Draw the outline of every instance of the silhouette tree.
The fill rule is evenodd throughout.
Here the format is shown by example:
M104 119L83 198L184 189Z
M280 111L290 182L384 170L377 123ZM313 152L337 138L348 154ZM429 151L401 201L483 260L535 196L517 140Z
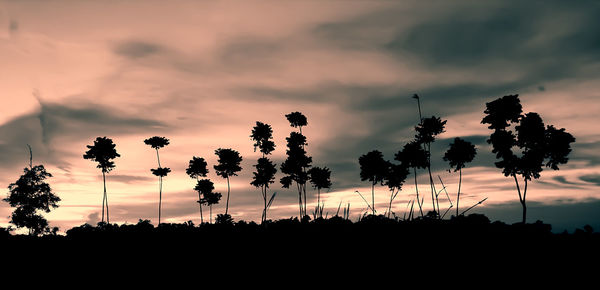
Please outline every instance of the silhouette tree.
M98 163L97 168L101 169L103 178L104 190L102 210L102 223L104 223L104 210L106 206L106 219L107 223L110 223L109 218L109 209L107 196L106 183L106 174L113 170L115 168L115 164L112 160L121 156L117 152L115 148L116 146L111 139L104 137L97 137L93 145L85 145L89 149L83 156L84 159L90 159Z
M506 177L510 176L514 178L523 212L522 217L522 223L526 222L527 209L526 204L526 198L528 186L528 181L539 178L544 166L559 171L558 165L568 163L567 157L571 150L570 144L575 142L575 138L563 128L557 129L551 125L545 126L540 115L532 112L522 115L522 106L517 95L507 95L486 104L485 117L481 120L481 124L488 124L488 128L494 130L487 142L491 144L498 160L495 164L497 168L501 168L503 173ZM522 192L516 175L523 177L524 187ZM510 126L515 125L513 133ZM514 152L520 152L520 156Z
M210 221L212 224L212 205L218 203L222 197L221 193L213 192L214 188L214 183L208 179L198 179L194 190L198 192L199 199L198 202L201 208L203 204L204 205L209 206L210 210Z
M31 147L28 145L30 153L30 160L29 167L24 168L24 172L15 183L11 183L8 187L9 191L7 198L2 199L12 207L16 208L11 216L10 222L18 228L24 227L28 228L29 235L39 235L45 232L51 232L47 220L37 211L42 211L48 213L54 208L58 208L58 203L61 199L53 193L50 186L45 180L53 175L47 172L43 165L32 166L32 154Z
M409 171L405 164L390 164L390 166L386 176L385 177L385 183L389 188L391 192L390 197L390 201L388 209L388 218L391 218L393 200L395 199L402 187L409 173Z
M159 150L160 149L170 144L168 138L155 136L144 140L145 144L156 150L158 164L158 168L154 169L151 169L152 174L159 177L159 198L158 217L159 215L158 221L158 225L162 224L161 223L161 219L162 197L162 190L163 178L167 176L171 171L171 169L167 167L163 168L160 163Z
M406 144L395 156L395 160L399 161L408 168L413 168L416 197L420 212L422 218L424 215L422 209L422 202L419 196L418 186L417 179L417 169L422 169L427 167L428 163L429 152L425 151L421 145L421 144L415 141L413 141Z
M284 188L289 188L293 182L295 183L299 194L299 214L302 219L306 214L306 192L305 187L309 177L307 171L307 169L311 167L312 157L307 156L303 146L307 145L305 136L297 132L291 132L289 137L286 138L287 142L287 159L281 164L280 171L286 175L280 179L280 182ZM304 192L304 204L302 195Z
M272 129L270 125L257 121L250 136L254 142L254 152L258 147L263 156L257 160L257 164L254 166L257 171L253 172L254 176L253 180L250 184L258 188L261 187L261 193L264 203L264 207L261 219L262 223L266 222L267 218L267 211L274 199L276 195L274 192L268 200L267 191L269 184L274 183L274 177L277 171L276 166L267 158L265 156L270 154L275 148L275 144L272 140Z
M307 118L302 113L298 112L293 112L286 115L285 116L290 123L291 126L295 128L299 128L300 134L302 134L302 127L307 125Z
M199 182L201 177L206 177L208 173L207 163L204 158L196 157L194 156L189 162L188 168L186 170L186 174L195 179ZM199 210L201 218L201 224L203 224L203 217L202 204L203 206L202 200L202 196L201 196L203 192L196 190L198 192L198 196Z
M359 157L360 171L360 176L362 181L370 180L372 187L372 205L371 203L372 214L375 215L376 211L375 203L374 198L374 186L378 183L382 185L385 180L386 176L388 176L388 172L391 165L388 161L384 160L382 153L377 150L375 150Z
M427 152L427 167L429 175L430 184L431 190L432 201L434 212L439 218L439 203L437 200L437 192L435 188L435 184L432 177L431 168L431 143L435 141L435 137L440 134L444 132L445 125L447 121L445 120L442 121L439 117L431 116L433 117L422 119L420 124L415 127L415 129L417 132L415 139L418 143L422 144L424 148ZM437 204L437 210L436 207L436 202Z
M227 195L226 208L225 215L228 215L228 208L230 196L230 182L229 180L230 176L237 176L237 172L241 171L242 169L240 165L242 158L239 153L240 152L230 149L220 149L215 150L215 154L219 157L218 161L219 165L213 165L217 175L227 179L228 191Z
M322 168L318 167L312 167L308 172L310 177L310 181L315 189L317 189L317 206L315 211L315 215L322 218L324 205L321 205L320 197L320 193L321 189L326 188L330 188L332 184L330 179L331 177L331 172L329 168L325 167Z
M453 143L451 143L449 148L446 152L443 158L445 161L449 162L450 168L454 168L454 172L459 171L459 185L457 194L456 211L456 216L459 217L459 203L461 187L462 179L462 168L464 168L466 163L471 162L474 158L477 152L475 146L471 143L460 138L456 137Z

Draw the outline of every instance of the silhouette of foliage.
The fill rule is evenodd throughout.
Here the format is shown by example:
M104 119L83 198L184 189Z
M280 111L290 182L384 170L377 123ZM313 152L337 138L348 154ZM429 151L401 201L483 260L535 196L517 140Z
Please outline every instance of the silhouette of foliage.
M207 167L207 163L204 158L194 156L189 162L188 168L186 169L186 173L192 178L196 179L198 182L200 177L206 177L209 171ZM199 210L201 218L201 224L205 223L203 222L202 200L202 192L195 189L198 193Z
M375 150L359 157L360 171L360 177L362 181L370 181L372 184L372 200L371 207L373 216L376 211L374 193L374 186L378 183L382 185L385 179L388 174L391 163L383 159L383 155L379 150Z
M290 123L291 126L295 128L299 128L301 134L302 128L303 126L307 126L307 118L302 113L298 112L294 112L290 113L285 115L285 116Z
M390 164L389 169L385 177L384 183L387 185L391 192L389 205L388 210L388 218L390 218L392 213L392 205L394 200L401 189L409 173L408 167L404 164Z
M570 144L575 142L575 138L564 129L556 129L553 125L545 126L539 114L532 112L522 115L522 106L517 95L508 95L487 103L484 112L486 116L482 119L481 124L488 124L488 128L494 130L487 142L492 145L494 153L499 161L495 162L496 167L500 168L505 176L512 176L515 181L519 198L523 211L522 223L526 223L526 197L528 185L528 181L539 178L544 166L557 170L559 169L558 165L567 163L567 157L571 150ZM523 177L524 186L522 192L516 175ZM515 124L514 132L510 129L511 124ZM514 151L522 153L518 156Z
M261 153L268 155L275 149L275 144L272 140L272 130L271 125L256 121L256 127L254 127L250 136L254 142L254 150L256 153L256 148L258 147Z
M417 134L415 137L415 141L423 145L428 154L427 159L427 167L428 171L431 190L432 203L434 211L439 214L439 204L437 200L437 193L433 179L431 171L431 143L435 141L435 137L440 134L444 132L445 125L447 121L445 120L442 121L439 117L431 116L433 117L422 119L420 124L415 127ZM435 208L437 203L437 209Z
M171 172L171 168L161 167L160 168L152 169L150 169L153 175L160 177L165 177Z
M208 179L198 179L196 185L193 189L198 192L198 203L200 207L201 219L201 224L203 223L202 210L201 211L202 206L209 206L211 210L210 211L210 220L212 220L212 205L217 204L220 200L222 196L221 193L213 192L214 188L214 183Z
M215 150L215 153L218 157L218 164L213 166L217 175L227 179L228 189L225 214L228 214L228 209L230 193L230 184L229 180L230 176L237 176L237 172L241 171L242 169L240 165L242 161L242 157L240 156L239 152L231 149L220 149Z
M106 178L105 174L110 172L115 168L115 164L112 160L116 158L120 157L115 148L116 146L110 138L104 137L97 137L93 145L85 145L89 150L84 153L83 158L86 159L90 159L98 163L97 168L101 169L103 177L104 191L102 209L102 222L104 222L104 211L106 208L106 215L108 224L109 222L109 210L106 187Z
M49 231L48 222L38 211L42 211L48 213L54 208L58 208L58 203L61 199L53 193L49 185L45 180L53 175L47 172L43 165L38 165L23 169L24 172L15 183L11 183L8 187L9 191L7 198L2 199L12 207L16 208L11 216L10 222L18 228L27 227L30 235L38 235Z
M287 142L287 148L286 152L287 156L286 160L280 165L281 172L287 175L280 179L280 182L284 188L289 188L294 181L297 185L299 196L299 206L300 216L306 216L306 198L305 187L309 177L307 171L311 167L312 157L306 155L305 146L307 145L305 136L297 132L291 132L289 137L286 138ZM304 192L304 198L301 196Z
M322 167L312 167L308 172L310 179L311 184L317 189L317 206L315 212L315 218L320 217L318 218L323 218L323 211L324 205L321 205L320 193L321 189L326 188L330 188L332 184L331 181L331 172L329 168L325 167L321 168Z
M144 143L147 145L151 146L151 148L156 149L160 149L170 144L169 139L168 139L164 137L155 136L144 140Z
M413 168L416 197L417 204L418 206L422 218L424 215L422 209L422 202L419 196L417 177L417 169L425 168L428 166L429 152L424 149L421 144L415 141L413 141L404 145L402 150L395 154L395 160L400 161L402 165L408 168ZM408 217L412 216L412 210L410 216Z
M462 180L462 168L464 168L466 163L471 162L474 158L477 152L475 146L471 143L460 138L456 137L453 143L451 143L449 148L446 152L443 158L445 161L449 162L450 167L455 169L454 172L459 171L459 185L457 193L456 212L456 216L460 215L459 214L459 203Z
M190 176L192 178L206 177L209 172L208 168L207 167L207 163L204 158L194 156L189 162L188 168L186 170L186 174Z

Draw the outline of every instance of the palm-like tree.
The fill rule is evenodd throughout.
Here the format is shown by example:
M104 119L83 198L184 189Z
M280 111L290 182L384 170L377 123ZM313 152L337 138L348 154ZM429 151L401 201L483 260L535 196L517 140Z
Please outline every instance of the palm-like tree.
M161 221L162 196L162 190L163 178L167 176L171 172L170 168L163 168L160 163L159 150L160 149L170 144L168 138L155 136L144 140L145 144L156 150L158 164L158 168L154 169L151 169L152 174L159 177L159 203L158 212L159 216L158 221L158 225L160 225Z
M379 183L382 185L388 173L389 168L391 164L383 158L383 154L379 150L375 150L363 155L359 158L360 170L360 176L362 181L370 180L372 187L372 205L371 203L372 214L375 215L376 211L375 203L374 198L374 186Z
M204 158L194 156L189 162L188 168L186 169L186 173L192 178L197 180L198 183L201 177L206 177L208 173L207 163ZM201 219L201 224L203 224L202 200L202 196L201 196L203 192L196 190L198 193L198 198L199 208Z
M451 143L449 148L446 152L443 158L445 161L449 162L450 167L454 168L454 172L459 171L459 184L457 196L456 209L456 216L459 217L459 201L461 188L462 178L462 168L464 168L466 163L471 162L474 158L477 152L475 146L471 143L460 138L456 137L453 143Z
M264 207L261 219L262 223L266 222L267 218L267 211L275 198L276 192L272 195L267 203L267 190L270 184L274 183L274 177L277 171L275 164L265 156L270 154L275 148L275 144L272 140L272 127L268 124L256 121L256 126L253 127L250 137L254 142L254 151L258 148L262 155L254 166L256 169L251 185L261 189L261 193L264 203Z
M308 172L310 177L310 181L315 189L316 188L318 192L317 197L317 209L315 212L315 216L322 217L323 209L324 206L321 205L320 197L320 193L321 189L326 188L330 188L332 184L331 181L331 172L329 168L325 167L321 168L322 167L312 167Z
M106 174L113 170L115 168L115 164L112 160L120 156L115 149L115 145L112 140L106 137L97 137L93 145L85 145L89 150L84 153L83 158L85 159L89 159L98 163L97 168L101 169L103 178L104 189L102 209L102 223L104 223L104 210L106 207L106 219L107 223L110 223L109 218L109 209L107 196L106 183Z
M227 196L225 216L228 214L228 208L230 196L230 176L237 176L237 172L241 171L242 169L240 165L242 161L242 157L240 156L239 152L232 149L224 149L220 148L214 151L218 158L218 164L213 166L217 175L227 179L228 191Z
M419 207L420 213L423 218L424 215L422 209L422 203L419 195L417 179L417 169L427 168L428 160L429 153L423 149L423 147L417 141L413 141L406 144L395 156L395 160L399 161L408 168L413 168L415 188L417 203Z

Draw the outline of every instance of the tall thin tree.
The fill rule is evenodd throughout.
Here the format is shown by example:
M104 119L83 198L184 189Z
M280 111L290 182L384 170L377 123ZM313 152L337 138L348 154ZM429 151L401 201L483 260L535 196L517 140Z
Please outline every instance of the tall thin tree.
M435 142L435 137L440 134L444 132L445 125L447 121L446 120L442 120L438 117L433 116L428 118L423 118L420 124L415 127L417 134L415 137L415 141L421 144L428 153L427 158L427 168L429 176L431 191L432 203L434 211L434 215L437 217L440 217L439 208L439 203L437 199L437 193L431 171L431 143Z
M117 152L115 148L116 146L111 139L104 137L97 137L93 145L89 145L85 146L89 149L83 156L84 159L89 159L98 163L97 168L101 169L102 173L104 187L104 191L102 209L102 223L104 223L104 211L106 207L106 219L107 223L110 223L109 216L109 209L107 196L106 183L106 174L113 170L115 168L115 164L112 160L121 156Z
M188 168L186 170L186 174L187 174L198 182L200 181L200 177L206 177L209 171L207 167L207 163L204 158L194 156L189 162ZM195 190L198 192L198 196L199 210L201 218L201 224L205 223L203 220L203 216L202 205L205 203L202 203L202 195L203 191Z
M323 216L323 211L324 205L321 205L320 193L322 188L330 188L332 184L331 181L331 170L326 167L320 168L322 167L312 167L308 172L310 177L310 181L315 189L317 189L317 205L315 211L315 216L322 218Z
M457 193L456 210L456 216L459 217L459 202L461 190L462 178L462 168L464 168L466 163L471 162L474 158L477 152L475 146L470 142L464 140L460 138L456 137L453 143L451 143L449 148L446 152L443 158L445 161L449 162L450 168L454 168L454 172L459 171L459 184Z
M251 185L261 189L261 195L263 199L264 205L263 211L261 219L262 223L265 223L267 219L267 211L273 201L276 194L275 192L269 199L267 194L267 190L270 184L274 183L274 177L277 171L276 166L265 156L270 154L275 148L275 144L272 140L272 130L271 125L256 121L256 126L253 127L250 137L254 142L254 152L258 148L262 155L254 166L256 169Z
M390 164L390 166L384 182L386 186L387 185L391 192L390 195L390 200L387 213L389 218L391 218L392 212L392 207L394 199L396 198L402 187L409 173L407 166L402 163L400 164Z
M156 150L157 159L158 163L158 168L154 169L151 169L152 174L159 177L159 196L158 219L158 224L160 227L161 221L162 197L163 178L167 176L171 171L171 169L166 167L162 167L160 161L159 153L159 149L160 149L170 144L169 139L162 137L155 136L144 140L145 144Z
M376 150L369 152L366 154L359 157L360 171L360 177L363 182L367 180L371 182L372 190L372 202L371 204L372 214L375 215L376 211L374 187L378 183L382 185L385 179L388 174L389 169L391 165L388 161L384 160L383 155L380 151Z
M427 162L429 153L423 149L423 147L417 141L413 141L406 144L395 156L395 160L399 161L408 168L413 168L415 188L417 204L419 206L419 210L422 218L424 215L422 209L423 204L421 199L419 195L417 177L417 169L422 169L427 167L428 162Z
M214 151L218 158L218 164L213 166L217 175L227 179L228 191L227 195L225 216L229 215L228 214L228 209L230 197L230 180L229 180L231 176L237 176L237 173L242 170L240 163L242 162L242 158L238 151L231 149L224 149L220 148Z

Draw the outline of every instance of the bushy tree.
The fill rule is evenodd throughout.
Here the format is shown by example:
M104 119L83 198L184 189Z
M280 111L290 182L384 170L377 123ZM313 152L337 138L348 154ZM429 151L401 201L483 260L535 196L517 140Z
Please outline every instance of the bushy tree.
M393 201L396 197L401 189L409 173L409 171L405 164L390 164L390 166L384 182L386 186L387 185L391 192L390 197L390 201L388 209L388 218L391 218Z
M528 182L539 177L545 166L557 171L559 165L568 163L568 155L571 151L570 143L575 142L575 138L563 128L557 129L551 125L545 126L539 114L533 112L522 114L522 106L517 95L507 95L486 104L485 116L480 123L487 124L489 129L494 130L487 142L492 145L494 153L499 161L495 162L496 167L500 168L505 176L512 176L515 181L520 202L523 210L522 223L526 222L527 207L526 202ZM522 191L517 178L518 174L523 180L524 186ZM514 125L514 132L511 126Z
M200 208L204 205L209 206L210 210L210 220L212 223L212 205L217 204L220 200L222 196L221 193L213 192L214 188L214 183L208 179L198 179L194 190L198 192L198 196L199 198L198 202L200 206Z
M420 124L415 127L417 134L415 137L415 141L421 144L427 152L427 167L428 171L431 190L432 203L434 211L439 217L439 204L437 204L437 210L436 207L437 197L437 193L431 171L431 145L435 140L436 136L444 132L445 132L445 128L446 120L442 120L438 117L433 116L431 117L422 119Z
M12 183L8 186L9 192L8 196L3 200L11 206L16 208L13 212L11 216L10 222L18 228L27 227L30 235L39 235L45 232L51 232L47 220L38 212L41 211L48 213L54 208L59 207L58 203L61 199L53 193L50 186L45 180L53 176L45 170L43 165L32 166L31 159L29 167L24 168L24 172L16 182Z
M109 209L107 196L106 183L106 174L113 170L115 168L115 164L112 160L121 156L117 152L115 148L116 146L110 138L104 137L97 137L93 145L85 145L89 150L84 153L83 158L85 159L89 159L98 163L97 168L101 169L103 178L104 190L102 210L102 223L104 223L104 211L106 207L106 219L107 223L110 223L109 218Z
M462 180L462 168L464 168L466 164L471 162L474 158L477 152L475 146L471 143L460 138L456 137L453 143L451 143L449 148L446 152L443 158L445 161L449 162L450 168L453 168L455 172L459 170L459 185L457 193L456 212L456 216L459 217L459 203Z

